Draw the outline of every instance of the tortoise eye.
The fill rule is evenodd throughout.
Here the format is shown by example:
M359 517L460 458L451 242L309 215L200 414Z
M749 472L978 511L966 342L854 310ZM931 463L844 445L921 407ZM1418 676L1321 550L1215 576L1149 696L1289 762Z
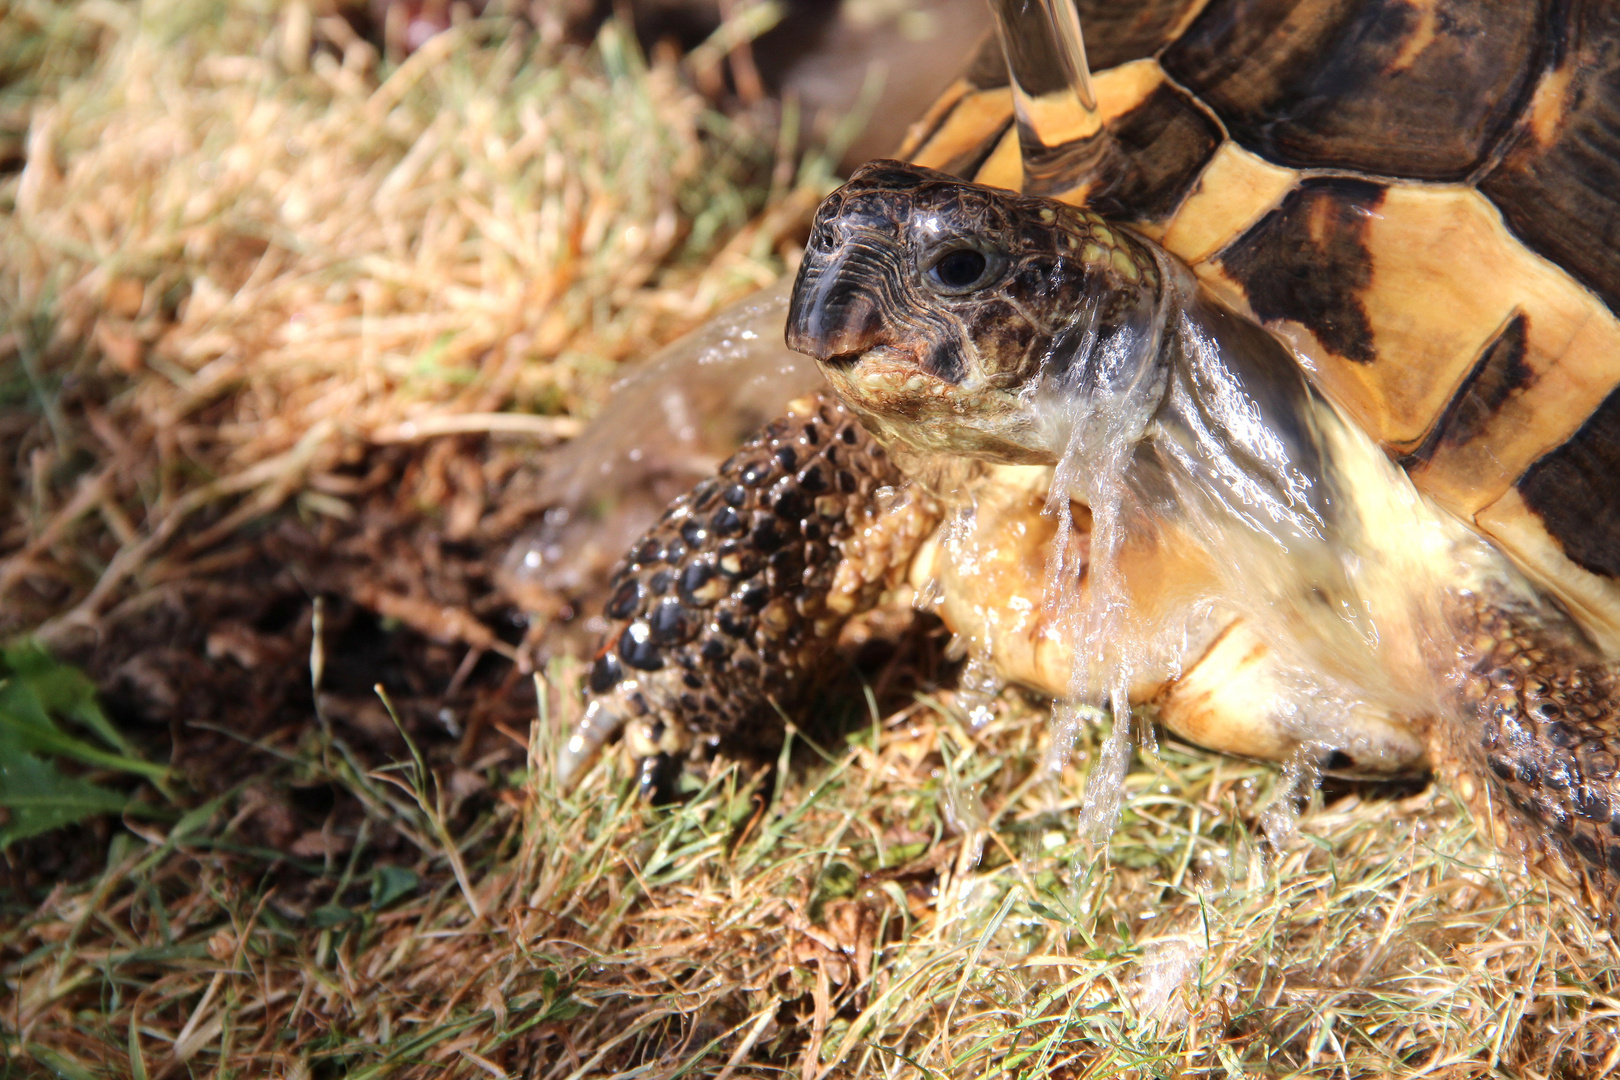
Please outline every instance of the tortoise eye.
M974 248L962 247L949 250L938 256L926 270L927 279L941 291L952 294L967 292L985 283L990 276L993 262L982 252Z

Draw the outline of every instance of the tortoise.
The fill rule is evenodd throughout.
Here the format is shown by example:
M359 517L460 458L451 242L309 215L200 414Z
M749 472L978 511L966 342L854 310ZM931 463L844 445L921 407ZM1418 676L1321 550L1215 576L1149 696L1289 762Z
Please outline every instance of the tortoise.
M1152 703L1165 726L1213 749L1369 774L1435 768L1509 848L1576 873L1602 898L1620 881L1620 499L1620 11L1606 5L1384 0L1157 0L1130 7L1080 0L1094 78L1068 6L1027 7L1010 0L998 9L1000 34L913 130L898 159L866 165L818 209L795 285L786 340L819 361L832 390L801 400L671 508L626 557L606 606L611 626L589 676L589 704L559 763L568 776L621 728L651 787L682 761L780 740L779 710L810 686L845 620L907 582L930 596L985 668L1059 697Z

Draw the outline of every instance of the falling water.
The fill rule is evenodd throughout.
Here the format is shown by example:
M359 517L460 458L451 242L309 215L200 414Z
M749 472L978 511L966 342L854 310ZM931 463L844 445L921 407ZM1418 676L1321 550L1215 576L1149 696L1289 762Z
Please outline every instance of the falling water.
M1106 706L1115 720L1087 779L1079 830L1093 842L1105 843L1118 821L1130 752L1130 688L1134 673L1145 661L1125 632L1130 602L1118 561L1124 537L1122 513L1126 499L1126 473L1134 448L1122 415L1089 415L1076 422L1071 444L1055 470L1047 512L1056 512L1060 527L1050 550L1045 598L1074 647L1068 700L1057 710L1054 751L1066 757L1086 706ZM1081 568L1070 565L1066 553L1075 497L1090 507L1092 526L1087 589L1079 588ZM1101 433L1101 447L1081 447L1081 440L1093 440Z
M1040 195L1059 195L1081 184L1100 160L1104 133L1087 63L1076 7L1067 0L991 0L1000 38L1007 59L1022 158L1025 192Z

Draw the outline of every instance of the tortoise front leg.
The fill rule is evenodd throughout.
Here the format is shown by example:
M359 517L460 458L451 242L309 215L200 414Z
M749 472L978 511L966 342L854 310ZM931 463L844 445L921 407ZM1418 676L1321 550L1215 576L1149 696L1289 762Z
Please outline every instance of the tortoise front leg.
M722 748L757 750L780 745L782 709L790 709L826 666L840 631L850 617L874 606L899 580L915 549L938 523L933 503L906 485L904 476L843 405L825 393L798 401L694 489L674 502L655 526L633 547L613 579L605 612L611 624L591 669L586 710L558 761L559 776L570 782L603 744L619 730L642 765L643 787L655 794L683 762L707 757Z

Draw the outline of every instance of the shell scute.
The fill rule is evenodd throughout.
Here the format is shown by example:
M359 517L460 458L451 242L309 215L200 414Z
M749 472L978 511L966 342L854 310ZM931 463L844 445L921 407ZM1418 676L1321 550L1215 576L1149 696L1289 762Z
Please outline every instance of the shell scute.
M1499 162L1481 179L1480 188L1501 210L1511 229L1532 249L1564 267L1614 309L1620 309L1620 107L1620 12L1612 3L1578 3L1568 26L1569 39L1557 64L1543 75Z
M1489 343L1421 444L1400 460L1409 471L1419 469L1443 449L1454 450L1479 438L1512 397L1531 388L1536 383L1537 371L1527 360L1527 343L1529 316L1519 309L1513 313L1497 335Z
M1213 0L1161 57L1167 72L1211 106L1238 143L1276 163L1298 168L1332 168L1435 181L1463 181L1482 164L1522 110L1546 46L1546 4L1492 0L1376 0L1370 3L1323 0Z
M1585 423L1569 439L1537 460L1516 483L1517 491L1571 560L1590 573L1613 579L1620 578L1620 502L1614 498L1615 477L1620 476L1620 389L1611 393Z
M1310 177L1284 197L1282 203L1217 255L1214 262L1241 286L1255 315L1264 322L1292 321L1306 328L1331 352L1352 362L1371 363L1377 356L1376 341L1362 297L1373 282L1373 256L1367 244L1371 217L1382 203L1387 188L1375 182L1360 179Z
M1090 204L1097 211L1142 221L1159 221L1173 214L1225 138L1218 124L1186 91L1163 79L1155 68L1155 86L1138 103L1121 113L1109 126L1113 139L1100 168L1104 193Z

